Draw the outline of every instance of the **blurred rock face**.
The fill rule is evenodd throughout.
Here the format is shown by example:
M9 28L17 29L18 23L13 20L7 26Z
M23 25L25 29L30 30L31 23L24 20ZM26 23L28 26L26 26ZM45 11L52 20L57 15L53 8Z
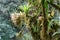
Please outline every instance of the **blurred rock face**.
M17 24L16 24L16 21L15 20L18 20L18 19L21 20L19 18L20 15L22 17L20 14L12 14L12 13L17 11L17 8L19 5L23 5L26 4L26 1L23 0L0 0L0 40L16 40L14 37L16 35L16 33L19 33L17 31L20 31L20 30L18 30L18 29L14 28L15 26L12 24L11 19L13 21L13 23L17 25L17 24L20 24L18 23L19 21L17 22ZM31 40L31 38L30 38L31 36L30 33L29 34L26 34L28 30L23 26L24 27L23 29L24 29L23 35L24 35L24 37L23 36L21 40L25 40L27 37L29 35L29 40ZM10 17L10 14L12 14L13 16ZM24 23L24 20L23 19L25 18L23 17L22 21L23 20ZM17 40L20 40L20 39L17 39ZM17 16L15 17L15 15ZM20 29L22 29L22 27ZM14 20L14 21L13 20ZM15 22L15 23L14 23ZM26 35L25 34L26 34ZM24 38L25 37L25 38ZM13 38L13 39L12 38Z
M10 38L13 38L17 32L13 31L16 30L10 26L12 25L4 24L0 24L0 40L13 40Z
M16 11L18 9L16 9L19 5L23 5L21 4L25 2L22 0L0 0L0 40L14 40L10 38L13 38L17 32L15 28L14 27L14 26L11 22L10 15L11 13Z

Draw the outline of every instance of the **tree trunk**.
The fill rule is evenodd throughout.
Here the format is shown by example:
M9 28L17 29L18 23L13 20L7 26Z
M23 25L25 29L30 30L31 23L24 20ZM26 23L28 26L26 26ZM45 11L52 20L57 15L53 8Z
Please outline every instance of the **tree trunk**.
M45 0L42 0L42 9L43 15L44 21L43 19L43 24L41 32L41 39L44 40L48 40L47 29L48 29L48 25L47 16L45 10L46 12L45 5Z

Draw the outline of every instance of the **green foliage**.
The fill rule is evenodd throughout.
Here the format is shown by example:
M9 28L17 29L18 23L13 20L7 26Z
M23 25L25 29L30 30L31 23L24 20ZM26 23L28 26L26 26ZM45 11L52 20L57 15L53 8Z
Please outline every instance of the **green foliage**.
M52 38L56 40L60 40L60 32L56 31L58 32L54 32L52 35Z
M34 34L34 33L37 33L38 36L38 33L37 32L39 30L40 33L40 31L39 28L41 28L41 26L40 25L42 24L42 28L44 28L42 29L43 31L42 32L45 32L41 34L45 35L45 33L49 32L50 29L54 29L56 31L56 28L58 27L56 24L57 24L55 21L55 20L52 19L53 17L51 17L51 16L54 16L54 14L51 14L51 16L50 16L51 17L51 20L48 19L48 15L50 14L48 12L49 11L48 9L48 4L46 0L28 0L31 5L28 4L27 5L23 5L18 7L18 9L22 10L25 14L28 14L31 8L32 7L32 10L34 9L34 12L32 11L31 15L34 15L32 17L30 16L28 17L28 16L25 16L24 18L21 18L24 19L26 17L27 19L26 20L27 21L27 19L29 19L29 21L27 23L30 29L32 29L31 31L33 31L33 33L30 34ZM42 12L42 17L45 17L43 18L43 22L41 22L41 20L36 21L39 17L42 18L40 17L40 12ZM54 13L54 11L53 10L50 10L50 11L53 11L52 13ZM54 26L52 26L54 21ZM52 0L49 1L52 3ZM53 34L53 37L55 34ZM32 35L34 37L35 35ZM39 1L41 1L40 3ZM36 13L35 15L34 13ZM39 15L37 13L39 13ZM36 23L39 22L39 23ZM43 37L44 40L44 37ZM33 5L33 7L32 6ZM23 21L21 20L21 21ZM39 24L37 25L37 24ZM46 30L46 29L48 29ZM40 36L40 34L39 35ZM52 8L51 8L52 9ZM39 26L38 25L39 25ZM52 27L51 26L52 26ZM38 27L39 27L39 28ZM37 29L38 29L38 30ZM44 29L44 30L43 30ZM48 35L48 34L47 34Z
M60 35L60 32L56 31L58 32L53 33L52 36L53 37L57 35Z
M26 5L20 6L17 8L19 9L26 13L27 14L28 13L30 8L31 8L31 5L27 4Z
M34 32L37 32L37 28L38 27L34 26L32 27Z
M48 4L49 3L45 2L46 14L47 17L48 15Z
M41 4L41 0L28 0L29 4L32 4L33 6L34 12L39 13L40 13L42 8L40 7L42 7Z

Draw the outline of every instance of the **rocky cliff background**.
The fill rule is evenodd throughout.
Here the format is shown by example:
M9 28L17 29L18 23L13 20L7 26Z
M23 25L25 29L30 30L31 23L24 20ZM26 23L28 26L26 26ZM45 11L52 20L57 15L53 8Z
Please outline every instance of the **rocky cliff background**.
M13 23L12 23L10 18L10 14L16 12L17 10L17 8L18 6L26 4L26 0L0 0L0 40L15 40L13 39L17 32L18 34L19 31L21 31L15 28L14 27ZM20 40L26 40L24 38ZM29 35L29 34L28 33L28 35Z

